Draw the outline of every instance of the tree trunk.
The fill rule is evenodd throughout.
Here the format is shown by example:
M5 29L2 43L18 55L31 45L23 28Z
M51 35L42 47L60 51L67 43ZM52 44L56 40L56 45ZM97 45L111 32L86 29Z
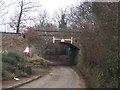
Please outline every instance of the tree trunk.
M23 2L21 2L21 8L20 13L18 19L17 28L16 33L19 33L20 25L22 15L23 9Z

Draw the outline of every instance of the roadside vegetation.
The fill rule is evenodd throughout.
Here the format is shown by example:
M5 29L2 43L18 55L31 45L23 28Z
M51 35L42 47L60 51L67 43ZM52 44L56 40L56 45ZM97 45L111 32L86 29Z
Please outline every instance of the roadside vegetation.
M8 79L15 78L13 77L27 76L32 74L31 67L28 62L24 57L23 55L19 55L15 53L9 52L10 53L6 53L2 54L2 76L3 80Z
M77 23L73 25L77 27L81 24L83 28L81 28L82 32L80 35L81 47L82 53L81 57L82 57L79 61L78 66L80 70L84 75L91 85L91 87L104 88L118 88L119 86L119 67L118 60L119 62L118 55L118 48L119 50L118 42L119 44L118 39L119 34L118 31L118 3L108 2L101 3L99 2L87 3L88 2L81 4L81 5L74 8L74 13L72 10L71 13L72 16L71 20L73 23Z
M36 54L31 57L26 57L22 55L19 55L15 53L9 52L10 53L6 53L2 54L2 74L3 80L10 79L16 77L24 77L29 76L33 74L32 72L32 68L38 68L47 67L47 61L46 63L45 59L42 58L36 55Z
M27 59L29 62L31 66L31 67L36 68L40 68L47 67L47 63L45 59L41 57L40 57L36 54L35 53L32 57L28 57Z

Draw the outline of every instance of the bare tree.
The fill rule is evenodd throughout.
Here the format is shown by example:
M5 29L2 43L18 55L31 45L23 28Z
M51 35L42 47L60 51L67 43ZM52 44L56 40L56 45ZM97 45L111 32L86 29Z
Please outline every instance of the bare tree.
M40 11L37 18L36 23L37 30L45 30L45 28L47 24L49 21L49 16L47 12L48 11L42 10L44 11Z
M2 22L3 20L6 21L4 19L5 17L9 12L10 5L11 6L16 2L8 2L5 0L0 0L0 26L2 23L2 25L6 23Z
M85 30L85 29L88 25L90 27L92 26L90 25L95 26L91 24L94 24L93 20L94 21L93 17L94 18L93 14L91 12L91 3L89 2L86 2L82 3L78 3L80 4L71 8L70 9L70 14L68 15L69 19L69 23L70 23L72 27L70 27L74 29L75 28L77 30Z
M59 27L59 26L64 23L65 25L65 22L66 24L68 19L67 14L67 8L65 9L59 9L59 11L54 13L54 15L52 19L55 25ZM62 19L63 19L63 20L62 21ZM63 23L62 23L62 22L63 22Z
M4 11L6 6L5 7L5 2L7 1L1 0L0 3L0 16L4 16L5 13L2 12Z
M38 7L40 7L40 4L39 6L37 2L37 4L34 2L29 2L26 0L22 0L18 2L18 8L17 6L18 10L13 18L11 19L12 21L10 24L11 27L15 27L16 31L16 33L19 33L20 31L20 27L22 27L22 28L26 26L25 24L24 26L25 21L34 19L27 15L27 14L31 12L35 12Z

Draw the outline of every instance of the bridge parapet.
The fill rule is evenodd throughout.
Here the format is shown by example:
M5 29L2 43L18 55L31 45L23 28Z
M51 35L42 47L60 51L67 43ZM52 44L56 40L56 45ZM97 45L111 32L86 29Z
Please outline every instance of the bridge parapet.
M39 36L45 39L47 44L47 42L53 42L53 37L59 38L62 39L62 38L65 39L70 39L72 37L72 44L78 47L79 47L79 44L78 39L80 35L81 32L79 31L73 31L67 30L69 31L37 31L39 32ZM65 42L70 44L71 42L69 42L65 41ZM60 42L59 39L58 42Z
M56 36L60 37L58 36L70 37L71 36L72 37L77 36L75 35L82 33L79 31L71 31L67 30L69 31L38 31L40 36Z
M71 30L65 31L47 31L43 30L45 31L37 31L38 34L36 35L39 35L39 38L42 38L44 42L44 43L41 41L42 42L41 45L42 46L49 45L47 44L53 43L53 36L59 38L60 38L63 39L61 38L66 39L70 39L72 37L72 44L73 44L78 47L79 47L78 44L77 40L78 42L77 38L78 39L81 32L79 31L69 31ZM71 42L70 40L70 42L66 41L65 42L70 44ZM39 40L39 42L40 42L40 41ZM60 42L60 41L59 40L59 42Z
M58 37L56 38L60 38L63 39L61 38L66 39L71 39L72 36L72 44L71 42L71 41L67 41L63 42L66 43L71 44L79 48L80 48L80 40L78 39L80 39L79 35L80 37L80 32L78 31L38 31L39 38L43 38L42 39L38 39L37 44L40 44L37 46L39 46L43 49L45 47L47 47L45 46L53 43L53 36ZM15 48L15 45L18 47L19 46L25 47L27 45L27 41L25 37L25 40L23 37L22 39L19 43L19 40L16 40L16 42L14 42L13 38L16 39L20 38L21 36L22 38L21 34L11 33L2 33L2 39L3 43L2 44L5 48L8 47L14 46ZM6 44L8 43L6 42L12 42L10 43ZM14 44L11 43L16 43ZM16 44L21 44L19 45ZM60 42L59 40L58 42Z

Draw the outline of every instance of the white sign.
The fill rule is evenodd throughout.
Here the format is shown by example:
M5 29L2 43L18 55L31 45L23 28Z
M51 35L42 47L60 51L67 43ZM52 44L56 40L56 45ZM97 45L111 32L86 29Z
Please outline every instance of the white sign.
M30 48L27 46L24 51L24 53L30 53Z
M65 38L64 40L62 37L61 42L65 42Z
M72 37L68 39L62 39L64 38L60 39L62 38L57 38L53 36L53 43L55 43L55 41L62 41L60 42L70 41L72 45L73 41L73 37Z

